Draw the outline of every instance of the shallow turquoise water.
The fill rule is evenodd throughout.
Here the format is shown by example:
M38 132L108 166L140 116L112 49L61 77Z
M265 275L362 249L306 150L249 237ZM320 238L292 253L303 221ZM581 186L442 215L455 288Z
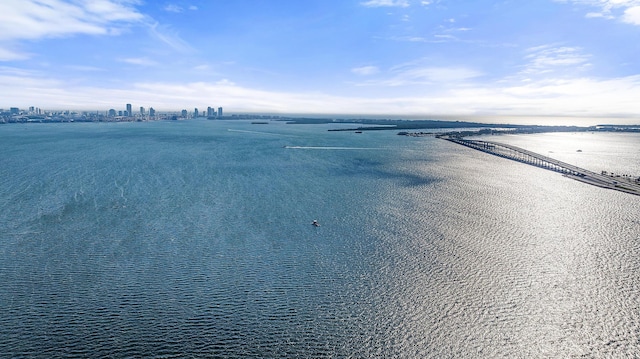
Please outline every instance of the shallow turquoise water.
M631 357L640 355L640 245L639 198L586 185L555 173L497 158L433 138L406 138L392 131L326 132L330 125L252 125L246 121L197 121L104 124L0 125L0 305L0 355L10 357L321 357ZM615 166L637 167L640 155L624 153L627 166L609 159L619 145L602 146L599 154L582 147L584 158ZM540 135L519 138L531 147L566 143L566 139ZM612 138L595 135L604 144L616 141L631 149L640 137ZM310 226L315 218L322 226Z

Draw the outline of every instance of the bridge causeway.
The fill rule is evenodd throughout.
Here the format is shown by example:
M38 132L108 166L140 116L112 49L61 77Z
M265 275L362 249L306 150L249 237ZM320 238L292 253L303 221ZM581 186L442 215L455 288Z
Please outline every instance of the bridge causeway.
M615 177L603 173L599 174L543 155L515 146L491 141L471 140L453 136L439 136L439 138L490 154L560 173L569 178L600 187L620 191L631 194L640 195L640 183L636 180L624 177Z

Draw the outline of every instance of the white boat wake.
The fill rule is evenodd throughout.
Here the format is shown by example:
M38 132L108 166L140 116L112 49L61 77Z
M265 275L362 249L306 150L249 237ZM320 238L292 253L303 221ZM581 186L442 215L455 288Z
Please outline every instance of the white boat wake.
M226 131L230 132L247 133L256 134L271 135L275 136L292 137L296 137L298 136L294 136L280 133L268 132L259 131L243 130L229 129Z
M349 147L329 146L284 146L284 148L291 149L300 149L321 150L382 150L385 148L380 148L358 147Z

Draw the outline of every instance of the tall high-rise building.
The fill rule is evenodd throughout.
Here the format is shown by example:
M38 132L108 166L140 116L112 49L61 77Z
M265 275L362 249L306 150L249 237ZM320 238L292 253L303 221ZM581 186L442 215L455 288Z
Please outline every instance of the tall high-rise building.
M131 116L132 114L132 105L130 104L126 104L126 108L127 116Z
M188 111L185 109L184 108L181 112L181 117L186 118L187 118L188 114Z
M210 117L215 117L215 109L211 107L208 107L207 110L207 117L212 118Z
M223 109L222 107L218 107L218 111L217 115L218 117L222 117L223 115Z
M108 116L111 117L115 117L116 115L116 110L114 109L110 109L108 112Z
M140 115L144 115L143 116L145 115L145 111L144 107L141 106L140 109Z
M198 108L195 108L194 111L194 118L195 118L199 117L199 113Z
M149 116L153 117L155 116L155 112L156 112L154 108L152 107L150 107L149 110Z

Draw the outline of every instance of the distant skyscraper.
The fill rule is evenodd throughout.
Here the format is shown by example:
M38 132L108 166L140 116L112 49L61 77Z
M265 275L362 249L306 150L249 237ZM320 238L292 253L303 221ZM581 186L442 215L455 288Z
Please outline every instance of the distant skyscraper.
M126 110L127 114L125 115L130 116L132 115L132 105L130 104L126 104Z
M108 112L108 116L111 117L115 117L116 115L116 110L114 109L110 109Z
M144 107L141 106L140 109L140 115L144 115L145 114L145 110Z
M218 114L217 112L218 117L222 117L223 115L223 109L222 107L218 107Z
M199 116L199 112L197 108L195 108L194 111L194 118L200 117Z
M215 111L212 107L208 107L207 110L207 117L215 117Z
M181 112L181 117L186 118L187 118L188 114L188 111L185 109L184 108Z
M155 117L155 109L152 107L150 107L149 110L149 116L153 117L154 115Z

